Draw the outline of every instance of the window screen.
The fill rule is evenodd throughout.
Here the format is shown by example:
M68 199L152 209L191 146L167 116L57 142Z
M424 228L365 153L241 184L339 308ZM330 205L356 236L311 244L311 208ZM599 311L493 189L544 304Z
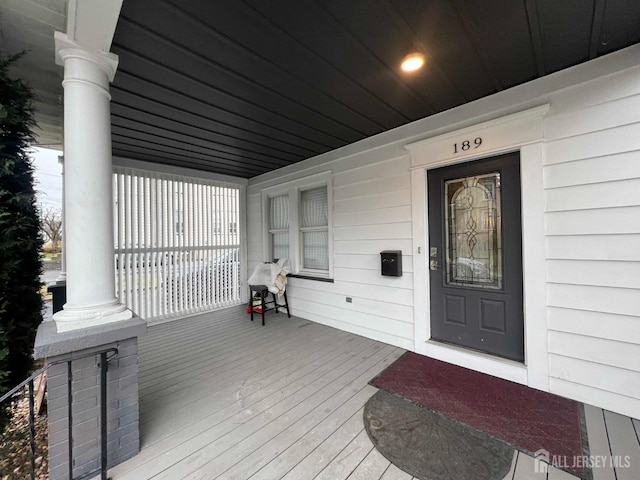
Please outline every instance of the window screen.
M271 239L271 246L272 260L285 258L289 258L289 196L287 194L270 198L269 207L269 231Z
M328 206L327 187L323 186L316 188L302 191L300 198L300 226L302 257L302 264L303 268L318 270L329 270L328 241Z

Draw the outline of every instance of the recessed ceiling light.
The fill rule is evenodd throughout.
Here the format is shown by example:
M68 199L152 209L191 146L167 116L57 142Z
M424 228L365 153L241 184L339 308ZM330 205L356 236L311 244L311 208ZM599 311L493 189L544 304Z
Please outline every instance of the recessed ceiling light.
M406 72L413 72L420 69L424 65L425 61L425 56L421 53L416 52L408 55L402 60L401 68Z

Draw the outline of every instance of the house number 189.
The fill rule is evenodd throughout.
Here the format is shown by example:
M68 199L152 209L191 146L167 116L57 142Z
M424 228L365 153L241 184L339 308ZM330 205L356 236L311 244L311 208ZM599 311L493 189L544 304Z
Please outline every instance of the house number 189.
M465 140L459 143L454 143L454 154L462 151L466 151L472 148L476 148L480 147L483 141L481 137L476 137L473 141Z

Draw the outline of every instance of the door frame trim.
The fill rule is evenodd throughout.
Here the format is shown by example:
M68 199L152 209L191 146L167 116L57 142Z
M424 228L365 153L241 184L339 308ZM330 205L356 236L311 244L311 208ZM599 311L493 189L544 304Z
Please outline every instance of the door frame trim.
M413 234L414 306L414 350L418 353L549 392L548 344L546 298L543 169L544 159L544 140L543 119L549 109L549 104L445 133L405 146L411 157L412 218ZM525 360L522 364L483 353L430 341L430 282L428 272L428 246L427 171L434 168L486 158L514 151L520 151L522 215L524 328ZM482 143L479 148L455 154L453 144L482 137Z

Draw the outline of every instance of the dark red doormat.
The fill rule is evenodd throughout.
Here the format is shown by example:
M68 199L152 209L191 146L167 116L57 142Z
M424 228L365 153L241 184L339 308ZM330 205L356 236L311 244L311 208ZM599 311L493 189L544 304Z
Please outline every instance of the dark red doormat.
M589 455L582 405L577 402L511 382L410 352L407 352L370 382L376 387L401 396L413 402L486 433L513 446L517 449L534 456L541 450L546 450L551 458L560 463L559 467L584 478L590 478L592 473L581 464L580 459Z

